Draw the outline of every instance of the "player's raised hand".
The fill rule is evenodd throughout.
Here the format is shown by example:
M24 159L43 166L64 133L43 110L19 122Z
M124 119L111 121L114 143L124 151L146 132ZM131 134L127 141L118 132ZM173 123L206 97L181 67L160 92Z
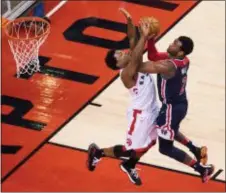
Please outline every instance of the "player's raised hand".
M153 31L152 30L150 21L146 18L141 18L143 19L140 19L138 28L141 35L145 36L147 39L151 39L156 37L156 34L151 32Z
M139 22L139 30L141 34L142 35L146 37L147 39L150 35L150 22L149 22L146 20L141 19Z
M119 11L125 16L127 20L131 20L132 18L130 14L127 10L123 8L119 8Z

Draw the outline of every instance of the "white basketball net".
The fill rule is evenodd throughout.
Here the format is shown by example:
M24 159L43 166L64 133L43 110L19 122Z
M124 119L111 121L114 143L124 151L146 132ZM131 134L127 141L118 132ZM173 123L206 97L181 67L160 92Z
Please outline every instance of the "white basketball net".
M50 26L48 22L43 19L35 17L23 17L25 18L20 18L10 22L6 25L5 30L6 34L9 38L8 41L15 60L16 61L17 73L17 77L20 77L21 74L27 74L31 75L35 72L40 71L39 58L38 59L39 53L39 49L46 39L47 38L50 31Z

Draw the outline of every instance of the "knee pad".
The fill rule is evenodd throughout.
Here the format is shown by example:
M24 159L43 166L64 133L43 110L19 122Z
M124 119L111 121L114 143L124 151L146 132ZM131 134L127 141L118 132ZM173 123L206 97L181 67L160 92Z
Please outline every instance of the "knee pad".
M170 156L170 154L172 151L173 150L167 147L163 147L159 146L159 152L162 154Z
M124 146L120 145L116 145L114 148L114 153L115 157L125 157L134 158L136 157L136 153L135 151L131 149L132 150L126 150Z
M180 162L184 162L186 155L186 153L179 149L175 147L174 148L173 141L169 141L164 139L160 139L159 142L160 142L159 145L159 152L176 160Z
M124 149L122 145L116 145L114 148L114 153L115 157L121 157L124 151Z
M173 142L171 141L160 138L159 139L159 152L165 155L171 156L173 148Z

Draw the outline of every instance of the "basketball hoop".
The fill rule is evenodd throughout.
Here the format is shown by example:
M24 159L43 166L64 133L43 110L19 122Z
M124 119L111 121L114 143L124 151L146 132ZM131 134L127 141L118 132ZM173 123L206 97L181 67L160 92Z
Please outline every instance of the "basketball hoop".
M1 17L1 27L4 28L9 21L9 20L3 17Z
M17 77L19 78L21 74L27 74L31 75L35 72L40 71L39 58L38 60L40 46L42 45L48 36L50 31L50 24L45 20L41 18L37 17L22 17L8 22L4 27L5 33L8 39L9 44L15 60L17 69Z

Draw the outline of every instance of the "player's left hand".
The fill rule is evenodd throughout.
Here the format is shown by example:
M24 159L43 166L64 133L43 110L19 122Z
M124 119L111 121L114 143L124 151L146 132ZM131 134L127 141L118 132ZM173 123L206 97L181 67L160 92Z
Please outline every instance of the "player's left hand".
M151 34L148 36L148 40L156 38L157 35L155 34Z
M131 20L132 18L132 17L129 12L125 9L123 8L119 8L119 11L125 16L127 20Z
M141 34L142 35L147 38L150 36L150 22L149 22L146 20L140 20L139 23L139 30Z

